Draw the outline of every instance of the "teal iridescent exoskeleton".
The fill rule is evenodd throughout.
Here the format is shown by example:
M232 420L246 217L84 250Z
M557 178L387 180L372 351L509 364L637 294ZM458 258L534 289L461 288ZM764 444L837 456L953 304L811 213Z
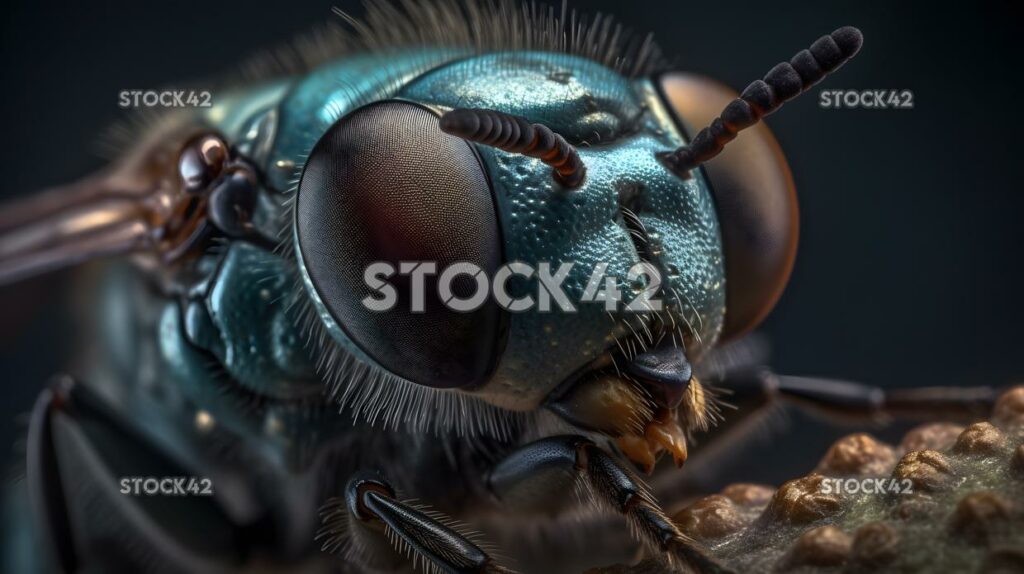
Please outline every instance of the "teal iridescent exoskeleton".
M359 105L376 99L396 98L444 108L461 105L499 109L541 122L574 141L591 143L579 152L591 171L580 190L561 190L537 160L480 146L497 201L506 261L575 263L564 285L571 300L578 302L597 263L608 263L608 275L619 278L621 290L636 289L625 281L627 270L640 260L622 220L622 202L626 200L646 228L657 263L667 283L680 325L689 325L694 355L717 340L724 311L724 281L721 243L711 195L701 175L684 181L667 170L656 160L656 153L676 149L683 139L648 79L630 80L597 63L575 56L527 52L460 58L442 65L425 66L423 54L394 54L328 66L308 76L285 97L279 109L282 134L264 161L268 172L312 147L315 135ZM507 343L492 380L473 392L501 406L520 410L534 410L555 386L615 346L614 338L627 338L627 327L613 323L601 304L580 305L577 313L522 313L511 316ZM363 351L339 334L346 351L365 358ZM388 79L365 75L365 69L390 69ZM395 76L403 77L404 83L396 86ZM293 134L307 134L305 141Z
M216 93L214 107L170 114L103 176L11 211L31 222L26 232L4 219L0 239L0 282L98 254L133 253L145 273L111 272L103 283L102 332L82 383L66 379L39 398L30 431L30 484L37 511L82 525L73 544L62 532L51 533L60 565L98 564L100 570L164 560L185 571L332 570L334 551L357 570L399 571L404 559L379 550L388 544L374 520L444 571L509 572L443 521L397 499L394 486L472 521L490 511L546 513L570 504L564 492L575 485L619 511L633 524L642 544L701 571L719 566L677 530L620 457L649 470L664 452L682 464L689 434L706 429L718 411L691 367L717 344L751 329L773 305L791 270L796 236L795 200L786 165L759 119L857 53L859 32L842 28L756 82L740 97L706 80L683 74L659 74L649 41L629 51L608 19L589 27L547 11L469 0L432 6L372 4L366 24L354 24L356 41L312 44L310 66ZM489 301L466 313L428 303L422 314L402 306L377 314L361 302L373 293L363 272L372 261L421 263L432 259L440 265L469 261L489 273L512 261L535 268L573 264L560 284L573 309L508 311ZM211 476L215 497L190 501L180 516L201 517L210 529L199 536L117 489L116 477L167 474ZM72 470L100 500L80 504L52 480L57 466ZM585 299L595 273L624 295L616 309ZM633 546L565 560L572 567L632 556ZM541 295L538 279L518 277L508 283L513 296ZM630 313L622 308L645 292L664 306ZM750 130L715 161L705 164L744 128ZM640 263L661 279L629 274ZM127 552L108 553L119 535ZM545 501L530 499L544 488L554 490ZM692 125L709 124L690 141ZM320 521L314 511L329 498Z
M725 306L722 248L713 199L702 175L682 180L660 165L655 154L676 149L684 140L650 78L630 79L592 60L565 54L527 52L466 56L441 50L435 54L416 52L357 57L325 65L299 81L285 82L225 99L205 114L218 131L239 145L267 176L268 184L283 195L293 193L303 157L327 128L353 110L378 99L401 99L447 109L459 104L498 109L538 121L579 144L580 154L591 170L580 190L562 190L538 160L480 146L480 153L494 185L506 261L571 263L575 265L563 285L571 301L579 301L595 266L602 262L628 298L642 287L626 281L627 271L640 260L623 218L623 207L634 212L645 227L653 259L665 282L664 299L694 360L720 336ZM492 379L472 393L500 407L523 411L535 410L557 385L603 358L632 336L629 324L610 316L601 303L582 303L575 313L512 313L504 350ZM274 357L303 355L301 346L307 335L299 323L288 336L256 328L264 314L245 314L231 307L245 307L247 298L267 291L267 283L235 277L289 264L275 253L231 246L227 260L209 288L212 295L226 291L220 285L231 284L232 299L212 297L206 301L212 318L231 314L242 332L257 333L254 349ZM233 369L251 367L237 358L224 364L234 377L260 394L283 379L296 380L289 373L260 368L244 374ZM221 343L201 345L203 338L234 341L232 334L217 328L214 335L197 332L190 339L222 357ZM367 361L364 352L338 331L332 332L345 352ZM279 220L277 206L265 202L260 212L268 223ZM295 300L276 293L265 303L283 310ZM195 324L188 333L216 326L185 316ZM467 430L490 423L458 421ZM536 284L519 287L536 294Z
M629 301L644 286L626 281L627 271L641 259L623 219L623 208L634 212L646 231L654 263L664 280L663 301L671 314L679 341L684 341L693 360L718 340L725 309L725 283L721 241L711 193L702 175L683 180L660 165L656 154L674 150L684 139L650 78L630 79L592 60L567 54L523 52L470 56L446 50L361 56L327 64L297 82L278 84L230 98L205 113L216 129L245 150L267 176L268 184L282 194L293 193L303 159L326 129L352 111L374 100L399 99L447 109L457 105L498 109L543 123L576 143L590 171L581 189L562 190L538 160L479 145L496 196L506 261L575 265L563 285L571 301L579 301L596 265L603 263ZM509 319L507 342L491 380L472 393L500 407L521 411L536 409L556 386L603 358L632 336L629 325L608 313L601 303L582 303L575 313L516 313ZM234 282L232 275L275 263L279 256L264 252L265 263L227 266L217 281ZM336 330L332 332L345 352L372 363L361 349ZM222 302L209 302L214 315L232 312ZM238 377L257 386L275 384L256 377ZM274 356L300 351L267 347ZM307 337L298 324L292 342ZM286 307L292 300L278 297L272 304ZM486 423L465 421L466 430ZM536 284L519 288L536 293Z

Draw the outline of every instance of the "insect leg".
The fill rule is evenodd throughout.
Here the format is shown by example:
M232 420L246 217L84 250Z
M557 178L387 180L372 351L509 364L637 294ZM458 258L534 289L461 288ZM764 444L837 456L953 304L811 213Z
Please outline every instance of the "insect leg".
M960 421L973 421L989 413L1001 391L991 386L967 387L926 387L890 389L860 383L820 378L780 375L762 368L729 379L722 384L732 390L740 402L757 395L763 400L780 400L837 418L858 422L884 422L891 419L912 420L927 420L942 418Z
M26 481L31 508L35 509L38 534L47 557L40 559L49 562L52 557L51 567L59 567L62 571L71 572L77 570L78 560L74 548L63 491L60 481L51 433L51 416L64 399L59 380L41 393L33 407L30 417L26 449L27 460Z
M586 438L578 436L561 436L542 439L519 448L494 467L487 476L487 485L496 498L508 508L546 506L559 499L565 501L567 489L577 483L584 495L600 505L612 508L626 517L638 539L659 552L672 563L681 563L698 572L724 572L728 571L680 532L662 511L641 480L621 465L610 455Z
M140 426L98 390L67 376L59 377L39 395L30 419L27 441L25 484L41 548L40 560L53 560L44 571L139 572L158 562L165 570L202 573L221 572L242 559L216 545L227 540L240 544L248 543L237 529L243 528L216 494L176 498L171 512L159 504L159 496L136 496L132 493L144 493L142 476L156 484L169 477L195 476L205 468L176 458L151 441ZM202 517L202 534L196 537L194 523L176 517ZM116 544L117 552L109 551Z
M729 365L715 382L715 387L729 391L722 398L736 409L706 436L687 465L686 473L657 473L651 480L652 489L669 510L677 508L698 493L717 489L724 472L733 467L731 460L748 443L763 438L785 405L793 405L805 411L826 417L829 422L853 425L882 424L896 420L911 421L944 420L967 423L984 419L990 412L1001 390L991 387L928 387L889 389L848 381L779 375L767 368L752 362Z
M357 475L347 483L344 499L331 499L321 513L323 524L317 538L324 541L322 548L328 551L344 550L347 559L362 562L365 566L384 567L394 571L396 564L381 564L380 547L389 544L401 555L411 555L415 566L421 559L441 573L509 574L513 572L498 565L478 545L456 530L452 523L437 513L417 508L398 499L393 488L386 481L371 475Z

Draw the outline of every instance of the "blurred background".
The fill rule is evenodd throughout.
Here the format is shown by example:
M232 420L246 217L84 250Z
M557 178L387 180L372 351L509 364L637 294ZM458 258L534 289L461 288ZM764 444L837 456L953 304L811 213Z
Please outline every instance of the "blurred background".
M865 49L848 67L768 120L788 157L802 202L801 245L792 282L763 329L773 347L773 366L782 373L830 376L887 386L1005 384L1024 381L1024 304L1020 301L1024 231L1019 163L1024 149L1019 132L1021 22L1009 1L964 3L924 2L726 2L663 0L588 0L569 3L580 10L612 12L635 31L652 31L677 68L711 75L738 89L825 33L845 24L859 26L865 35ZM277 45L330 18L332 4L359 14L359 2L147 2L97 1L86 3L9 0L0 16L0 70L5 88L0 93L5 135L0 140L1 200L85 176L103 164L95 153L97 136L126 113L116 105L119 90L203 86L202 79L216 77L259 49ZM90 326L75 324L67 309L76 288L69 273L56 273L0 289L0 439L6 448L20 432L17 421L49 376L60 370L71 354L67 334ZM846 431L794 412L769 442L740 454L732 477L773 482L809 469L832 440ZM912 89L914 110L820 109L818 89Z

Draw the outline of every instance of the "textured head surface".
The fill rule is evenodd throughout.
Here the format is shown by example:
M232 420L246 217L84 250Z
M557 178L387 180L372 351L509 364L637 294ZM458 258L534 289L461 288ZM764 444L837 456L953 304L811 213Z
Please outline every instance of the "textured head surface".
M573 264L562 286L576 311L539 313L535 310L508 315L507 345L489 380L473 392L495 406L517 410L534 410L556 386L623 348L640 348L629 341L638 334L623 322L636 314L608 313L601 302L580 302L595 269L606 263L605 274L629 303L648 285L641 279L627 277L630 268L644 260L655 266L664 281L660 296L666 309L651 324L669 327L694 361L716 341L724 320L725 286L720 234L709 188L701 175L684 180L667 171L655 155L679 147L682 137L649 80L632 79L587 58L552 52L500 52L475 56L430 50L418 53L357 57L325 67L304 78L281 104L278 122L281 132L269 156L268 170L289 159L302 166L301 156L336 123L360 105L387 98L406 100L442 111L458 106L488 108L542 122L575 145L589 172L585 184L572 192L559 187L541 161L480 146L475 146L492 187L505 262ZM377 362L360 350L320 306L318 314L332 336L349 353L370 364ZM539 283L512 277L509 295L538 297Z
M680 144L681 137L646 80L629 80L606 67L575 56L534 52L484 55L451 63L423 75L400 92L401 97L444 107L475 107L493 109L542 122L574 143L589 171L584 185L571 191L559 187L539 160L480 146L479 150L494 185L507 260L529 263L575 264L562 285L570 301L579 302L596 266L607 263L606 276L613 278L628 304L644 286L627 278L629 268L645 259L656 265L664 281L663 303L672 310L666 321L681 328L689 353L695 358L718 338L724 305L724 280L718 224L709 190L701 176L682 181L656 160L656 153ZM492 381L480 391L515 408L532 408L558 384L617 347L616 340L627 341L634 334L621 323L623 312L610 317L601 303L576 303L576 312L518 313L510 317L509 345ZM522 292L537 295L536 281L522 286ZM634 214L639 229L630 230L628 214Z

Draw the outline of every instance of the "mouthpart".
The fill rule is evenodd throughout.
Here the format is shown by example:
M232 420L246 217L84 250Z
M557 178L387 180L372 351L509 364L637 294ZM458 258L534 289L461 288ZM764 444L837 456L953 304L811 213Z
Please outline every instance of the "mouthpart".
M688 458L688 436L698 430L706 430L715 416L705 388L694 376L683 350L669 342L644 351L627 361L622 356L612 357L611 363L592 368L559 389L546 402L546 407L569 422L584 429L599 432L613 438L620 451L646 473L650 473L661 456L668 453L680 468Z

